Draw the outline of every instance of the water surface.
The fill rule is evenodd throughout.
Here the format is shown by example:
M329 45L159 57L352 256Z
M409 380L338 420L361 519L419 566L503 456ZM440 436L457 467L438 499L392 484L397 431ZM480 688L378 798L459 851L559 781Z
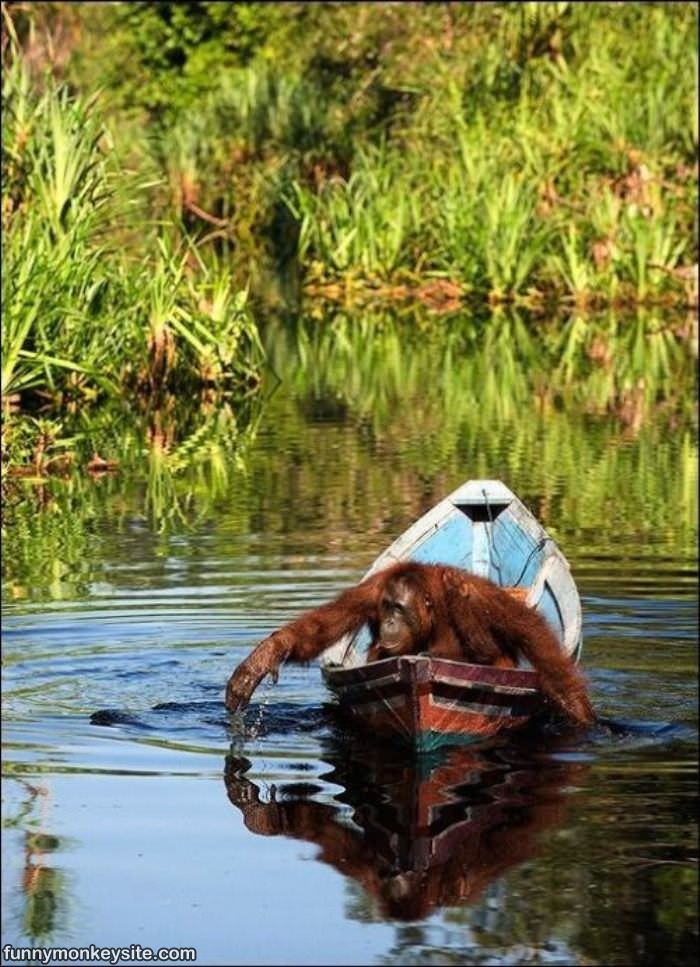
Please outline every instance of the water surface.
M696 961L697 674L695 432L682 418L673 428L652 412L636 423L546 404L517 385L474 407L479 385L454 383L459 364L414 346L402 379L379 373L370 357L352 383L338 348L319 365L311 330L286 345L275 332L271 355L280 381L250 424L240 421L237 434L177 475L150 455L114 478L49 483L33 508L16 512L5 548L4 605L3 943L30 946L194 946L202 963L686 964ZM586 735L545 730L416 762L339 730L317 667L285 667L276 686L263 684L244 717L230 717L221 702L227 675L261 637L304 609L321 603L358 579L384 547L436 501L470 477L500 477L532 508L569 558L584 606L584 665L603 724Z

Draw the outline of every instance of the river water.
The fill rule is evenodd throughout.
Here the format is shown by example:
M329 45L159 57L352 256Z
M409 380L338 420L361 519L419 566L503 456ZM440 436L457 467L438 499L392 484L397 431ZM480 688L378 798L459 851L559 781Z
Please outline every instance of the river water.
M269 335L271 367L262 400L249 413L233 406L210 415L218 423L200 452L201 428L159 453L126 443L121 474L27 486L29 504L12 519L4 548L3 943L24 946L195 947L201 964L691 964L697 956L697 536L695 430L685 419L656 411L606 414L506 382L488 384L494 367L463 371L470 361L436 355L433 345L406 345L385 334L378 350L350 343L342 326L322 345L310 326L285 343L280 333ZM382 549L446 493L473 477L501 478L532 509L569 558L585 610L583 663L602 724L585 735L541 730L486 748L461 749L416 762L346 734L337 726L317 667L284 667L277 685L263 684L243 717L229 717L221 698L230 670L264 634L358 580Z

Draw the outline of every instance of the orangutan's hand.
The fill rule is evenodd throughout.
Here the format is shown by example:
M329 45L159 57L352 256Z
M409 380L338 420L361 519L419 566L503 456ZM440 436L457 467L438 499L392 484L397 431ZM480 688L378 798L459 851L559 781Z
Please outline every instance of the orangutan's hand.
M280 652L279 642L272 637L261 642L251 654L237 667L227 683L225 702L226 706L230 711L234 712L245 707L248 703L252 694L265 676L271 673L276 681L279 665L282 659Z

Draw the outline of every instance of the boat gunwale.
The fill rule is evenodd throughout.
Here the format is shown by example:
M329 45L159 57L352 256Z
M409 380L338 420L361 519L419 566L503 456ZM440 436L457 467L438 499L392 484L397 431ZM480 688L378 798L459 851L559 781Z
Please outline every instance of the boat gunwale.
M517 668L504 668L425 655L404 655L379 660L348 668L341 666L325 666L322 670L324 678L332 688L366 687L379 688L402 679L411 668L421 681L451 685L455 687L468 687L476 685L496 691L505 690L512 694L520 692L524 695L539 691L537 674L533 669Z

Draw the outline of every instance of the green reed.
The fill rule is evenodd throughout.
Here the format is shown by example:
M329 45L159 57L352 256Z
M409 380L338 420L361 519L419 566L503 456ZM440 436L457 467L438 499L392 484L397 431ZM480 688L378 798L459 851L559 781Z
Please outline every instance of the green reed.
M246 291L235 291L213 253L200 254L186 238L174 239L173 226L141 217L140 227L130 210L149 185L119 167L113 144L92 100L72 96L67 88L49 79L38 89L32 83L24 60L15 54L3 74L3 271L2 392L4 401L20 394L25 405L30 391L61 405L89 406L99 397L118 397L129 383L134 391L150 393L180 385L235 388L254 384L261 355L257 331L246 304ZM139 245L132 244L136 228L140 228ZM121 244L131 233L132 245L125 249Z
M500 26L475 52L466 42L462 58L440 62L433 87L422 91L416 114L395 124L393 136L378 148L358 148L348 178L321 187L297 180L288 202L300 225L299 256L310 278L390 278L404 272L447 275L469 289L494 299L540 296L580 302L690 301L679 270L696 260L697 236L693 160L697 146L695 12L691 5L646 11L633 3L621 18L603 6L562 4L523 21L515 11L498 8L491 13ZM549 57L526 55L539 31L550 42Z
M105 7L85 18L77 8L53 5L53 14L75 17L79 26L64 64L71 88L37 72L14 35L5 61L3 92L3 398L26 407L48 404L70 428L53 436L71 439L73 416L93 411L95 402L125 395L158 402L179 392L202 401L256 390L263 355L247 296L270 298L276 268L310 297L348 305L381 302L423 303L421 340L433 329L436 360L461 375L453 390L480 382L493 406L505 412L532 392L639 425L655 407L685 412L698 339L694 323L620 311L636 303L693 305L697 298L695 5L547 4L456 5L434 17L428 8L361 4L275 7L274 14L201 9L228 44L214 83L215 46L202 46L199 28L180 37L184 7L171 23L164 9ZM362 326L333 323L332 336L353 347L342 364L330 345L329 367L314 378L322 385L340 365L348 391L381 409L410 364L397 336L376 339L377 313ZM44 433L28 423L34 442L20 432L2 440L11 461L21 454L38 466L45 458ZM155 23L192 63L175 77L156 52ZM539 335L520 319L484 312L485 303L523 305L539 314ZM450 318L461 302L480 307L478 322L453 339ZM232 34L246 37L246 56L230 56ZM313 333L304 352L318 352L322 333ZM110 88L96 99L93 91L109 72ZM327 327L329 316L316 301L309 304ZM551 322L553 302L566 310ZM601 319L602 306L621 310Z
M83 15L67 5L52 5L79 25L66 69L74 85L90 94L99 81L108 86L110 117L117 141L136 138L128 162L149 180L157 171L161 184L141 203L144 217L169 219L181 235L206 247L225 246L234 279L267 284L263 262L295 264L304 283L348 299L395 299L433 279L449 280L460 293L482 301L616 306L654 302L693 306L698 296L692 272L697 260L697 9L695 4L579 4L567 3L458 5L433 14L421 5L279 5L225 11L212 5L106 8ZM177 69L161 56L164 45L179 56Z

